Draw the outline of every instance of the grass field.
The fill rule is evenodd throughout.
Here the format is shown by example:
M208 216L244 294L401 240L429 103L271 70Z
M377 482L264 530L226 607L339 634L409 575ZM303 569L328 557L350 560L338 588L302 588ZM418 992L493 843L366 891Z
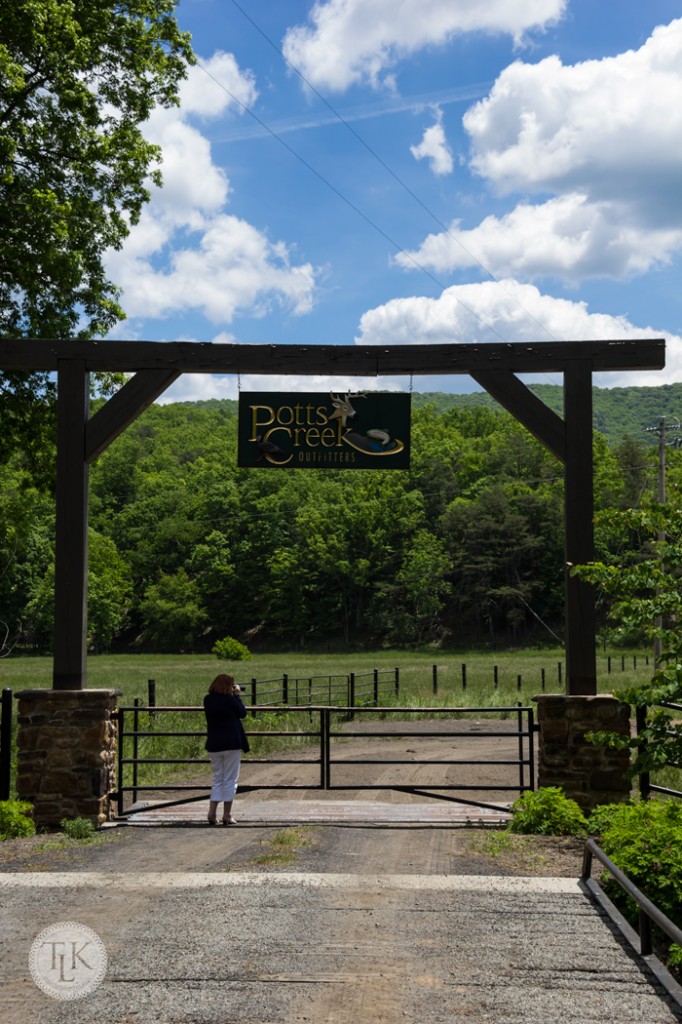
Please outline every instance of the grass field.
M248 661L235 663L220 661L211 655L111 655L91 656L88 660L88 686L92 688L114 688L122 691L121 703L130 704L138 697L146 704L149 678L156 681L156 700L159 705L199 705L213 677L219 672L230 672L241 682L279 678L286 672L291 678L319 677L399 668L401 700L427 707L433 695L433 665L437 667L438 703L454 706L499 705L520 699L526 701L542 691L542 672L545 671L545 693L565 692L565 665L562 649L538 651L451 654L438 651L419 653L389 650L365 653L331 654L284 653L255 655ZM619 652L601 652L598 658L598 689L602 692L645 682L653 671L642 652ZM16 691L32 688L50 688L52 684L52 660L48 657L11 657L0 661L0 685ZM462 685L462 664L466 666L466 691ZM611 673L608 672L608 656L611 660ZM497 689L495 685L495 665L497 669Z
M384 692L380 703L414 708L443 707L509 707L520 702L526 705L542 692L550 693L565 693L565 665L562 649L495 653L463 653L387 651L345 654L320 654L292 653L254 656L244 663L223 662L210 655L113 655L88 658L88 687L120 689L120 706L130 706L137 698L142 706L147 705L148 679L156 682L156 706L200 706L211 679L219 672L230 672L241 682L279 680L285 672L290 680L344 676L352 672L365 678L376 668L383 674L398 668L400 681L399 697L395 698L392 683ZM149 724L155 731L196 731L196 737L150 737L141 741L140 755L149 758L204 758L203 714L175 712L159 714L149 723L147 714L140 714L142 730ZM645 682L652 673L652 658L641 652L606 652L598 655L598 690L603 693ZM14 690L52 687L52 659L43 657L15 657L0 661L0 686ZM247 720L247 731L302 730L304 715L261 712ZM306 744L301 738L268 738L255 739L251 756L263 756L273 749L292 748ZM162 765L145 765L144 781L167 782L169 774L185 776L197 768L180 769ZM663 783L677 786L678 780L667 780ZM462 684L465 665L466 689Z

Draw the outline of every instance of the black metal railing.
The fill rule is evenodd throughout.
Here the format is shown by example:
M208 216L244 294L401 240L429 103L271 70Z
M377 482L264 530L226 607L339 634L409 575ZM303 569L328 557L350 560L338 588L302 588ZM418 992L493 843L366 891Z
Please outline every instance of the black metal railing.
M6 687L2 692L0 708L0 800L5 801L10 799L11 775L12 731L12 690Z
M643 799L647 799L651 793L660 793L675 798L682 799L682 790L662 786L652 782L650 772L642 772L639 777L640 792ZM637 707L636 712L636 726L638 736L647 728L647 707ZM672 710L682 716L682 704L667 702L662 702L654 707ZM682 721L676 726L667 730L669 735L679 735L682 731ZM669 761L666 765L659 766L682 770L682 762ZM645 750L645 746L641 749Z
M602 903L607 897L599 883L591 877L593 857L599 861L618 885L637 906L639 922L638 941L641 954L647 957L653 953L653 942L652 925L656 926L673 942L682 947L682 930L675 924L643 894L625 874L604 852L593 839L588 839L585 846L581 879L586 886ZM632 929L617 911L611 915L632 942Z
M258 706L255 717L266 711L278 715L307 716L309 728L278 730L248 729L249 739L268 738L302 740L308 747L305 757L295 757L289 750L286 757L244 758L242 764L305 766L315 768L316 782L266 782L260 786L239 784L241 793L257 789L280 790L392 790L435 797L499 810L499 806L461 797L462 792L513 792L517 795L534 788L534 712L532 707L468 708L381 708L371 707L344 709L334 706L279 706ZM140 765L206 766L210 759L199 757L144 757L140 745L149 738L204 738L203 707L143 707L137 702L132 706L118 708L118 776L116 798L119 817L132 812L124 807L126 794L131 794L133 805L141 792L185 793L181 799L162 802L164 806L206 799L210 784L160 783L140 780ZM517 753L515 758L424 759L411 758L353 758L332 756L334 742L357 738L407 738L415 739L436 737L442 739L516 738ZM438 769L453 766L498 766L517 769L517 782L449 783L441 779L436 782L411 785L384 780L374 784L366 778L359 784L336 783L335 776L342 767L402 765L412 768L427 765ZM334 726L341 713L349 711L360 716L418 715L424 718L454 716L452 728L433 730L416 729L413 722L405 721L391 729L339 729ZM156 718L149 720L149 728L142 730L142 715L179 713L200 716L201 730L159 730ZM511 729L479 729L474 733L457 727L457 719L469 715L510 715Z

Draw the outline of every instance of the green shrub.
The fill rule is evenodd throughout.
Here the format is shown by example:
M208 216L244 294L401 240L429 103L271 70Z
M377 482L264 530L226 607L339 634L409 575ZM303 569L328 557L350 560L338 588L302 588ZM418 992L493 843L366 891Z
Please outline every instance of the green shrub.
M525 834L586 836L588 831L587 820L576 802L566 797L565 793L558 787L545 787L535 791L526 792L512 805L513 819L508 827L511 832Z
M216 655L219 659L231 661L243 661L251 658L251 653L247 647L233 637L228 636L223 639L216 641L212 649L212 653Z
M23 801L11 800L0 802L0 840L8 839L33 835L36 831L35 824L30 815L32 811L31 804Z
M78 817L74 819L64 819L60 822L60 826L63 832L71 839L81 840L94 838L95 830L93 823L88 819Z
M678 926L682 926L682 804L652 799L626 804L609 805L594 812L590 818L590 828L597 834L600 847L639 889L667 916ZM610 885L609 894L616 891Z

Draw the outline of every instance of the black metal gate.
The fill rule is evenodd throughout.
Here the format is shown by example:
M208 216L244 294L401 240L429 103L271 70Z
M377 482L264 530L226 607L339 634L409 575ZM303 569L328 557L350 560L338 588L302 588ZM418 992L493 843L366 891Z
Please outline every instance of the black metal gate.
M516 795L535 788L534 715L532 707L515 706L494 708L418 708L396 707L347 708L301 705L260 709L253 714L254 725L262 713L300 717L308 727L284 730L248 728L248 734L254 748L259 738L279 739L282 746L293 742L306 751L307 757L277 754L262 758L253 756L242 759L247 781L239 786L240 793L258 790L335 790L339 791L392 790L498 810L500 805L484 801L484 793L508 793ZM157 803L145 802L145 810L207 799L211 784L159 783L143 778L144 766L208 766L208 757L149 757L143 746L152 739L189 738L196 740L205 738L203 707L144 707L137 705L118 708L118 783L115 798L119 818L135 813L140 793L185 794ZM514 748L514 756L495 757L419 759L418 740L436 737L444 741L466 739L471 745L479 738L506 738ZM449 782L442 776L432 782L408 783L400 778L399 766L447 769L453 766L494 766L502 766L510 781L490 783ZM356 738L384 740L409 737L415 744L411 758L378 757L357 759L339 756L344 742ZM248 783L248 765L303 766L314 775L304 782L268 782L257 786ZM200 730L162 729L163 716L179 712L199 719ZM361 765L368 770L362 783L349 784L340 777L345 768ZM371 782L372 766L396 766L395 779ZM495 727L464 728L468 716L495 715ZM361 727L358 718L369 716L371 728ZM415 717L426 727L416 728ZM133 804L126 806L128 794Z
M5 801L10 799L12 739L12 690L6 687L2 692L0 708L0 800Z

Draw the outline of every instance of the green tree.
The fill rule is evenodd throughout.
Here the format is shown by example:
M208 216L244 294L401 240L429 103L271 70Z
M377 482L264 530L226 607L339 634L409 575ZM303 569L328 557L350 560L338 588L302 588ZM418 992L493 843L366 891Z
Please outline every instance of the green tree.
M108 650L114 640L127 624L132 594L132 585L130 569L110 539L90 529L89 537L88 612L88 644L97 653Z
M599 734L597 738L617 748L631 747L635 752L631 775L653 770L668 764L682 764L682 725L668 712L654 707L660 703L682 703L682 633L679 628L682 612L682 510L677 505L648 504L640 509L604 512L599 518L606 521L611 532L619 525L630 541L634 533L640 538L641 550L638 559L617 557L610 563L596 562L574 568L575 575L595 585L608 601L610 617L619 632L629 636L636 632L651 643L657 638L660 642L661 652L652 678L643 685L615 693L619 699L634 706L652 708L647 719L647 728L636 737L620 737L613 734Z
M188 575L183 567L173 574L163 574L158 581L147 588L141 609L144 626L144 639L159 651L192 651L209 624L208 616L201 605L197 585Z
M161 183L159 148L146 140L140 128L156 106L168 107L178 102L178 86L193 58L188 34L180 32L173 15L177 0L13 0L0 5L0 336L56 338L101 336L123 317L115 284L107 279L103 258L106 249L119 249L149 196L149 185ZM33 406L38 406L41 417L54 394L54 384L46 374L2 375L0 402L4 425L2 447L23 446L36 428Z
M371 608L372 614L385 630L387 640L400 646L415 643L419 644L439 638L444 633L441 617L445 604L445 598L449 596L452 588L447 578L451 570L451 562L440 539L425 529L419 529L409 543L403 547L402 562L394 580L379 583Z

